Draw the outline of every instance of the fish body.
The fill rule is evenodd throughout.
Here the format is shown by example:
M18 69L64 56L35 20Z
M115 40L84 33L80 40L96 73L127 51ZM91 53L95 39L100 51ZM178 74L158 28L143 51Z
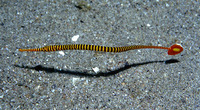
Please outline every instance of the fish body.
M145 49L149 48L156 49L167 49L168 51L168 55L175 55L181 53L183 51L183 47L181 45L177 44L175 44L170 47L155 46L139 45L126 46L120 47L110 47L95 45L79 44L70 44L68 45L54 45L46 46L41 48L25 49L20 49L18 50L22 52L25 51L30 51L30 52L34 51L38 51L49 52L53 51L70 50L90 50L95 51L112 52L122 52L130 50L139 49Z

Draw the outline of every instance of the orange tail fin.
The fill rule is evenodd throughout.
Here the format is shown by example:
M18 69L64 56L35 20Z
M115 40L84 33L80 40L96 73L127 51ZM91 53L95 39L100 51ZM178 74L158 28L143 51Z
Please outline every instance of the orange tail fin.
M172 45L172 46L168 48L168 55L175 55L181 53L183 51L183 47L182 46L178 44L176 44Z

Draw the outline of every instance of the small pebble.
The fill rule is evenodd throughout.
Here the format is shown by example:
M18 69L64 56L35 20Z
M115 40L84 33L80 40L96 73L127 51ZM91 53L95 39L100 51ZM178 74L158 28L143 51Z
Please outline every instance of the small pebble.
M93 68L92 68L95 73L98 73L100 69L97 67Z
M77 41L79 37L79 35L76 35L72 37L72 41Z
M62 51L59 51L59 54L63 56L66 54Z

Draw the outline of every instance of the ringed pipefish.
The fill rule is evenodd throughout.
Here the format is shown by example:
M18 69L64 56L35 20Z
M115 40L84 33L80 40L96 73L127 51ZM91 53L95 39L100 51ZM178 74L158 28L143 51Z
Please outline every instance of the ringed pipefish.
M175 44L170 47L155 46L141 45L124 46L122 47L110 47L95 45L79 44L71 44L67 45L54 45L46 46L41 48L25 49L20 49L18 50L22 52L25 51L30 51L30 52L34 51L38 51L49 52L53 51L70 50L88 50L95 51L112 52L122 52L130 50L139 49L146 49L150 48L155 49L164 49L168 50L168 55L175 55L181 53L183 51L183 47L179 44Z

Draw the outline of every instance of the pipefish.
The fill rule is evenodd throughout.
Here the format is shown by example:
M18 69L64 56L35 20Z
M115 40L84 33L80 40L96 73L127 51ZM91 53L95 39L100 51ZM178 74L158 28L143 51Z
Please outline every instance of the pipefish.
M25 49L19 49L20 52L27 51L33 52L34 51L38 51L49 52L53 51L70 50L88 50L95 51L112 52L122 52L130 50L139 49L150 49L148 48L155 49L164 49L168 50L168 55L175 55L181 53L183 51L183 47L179 44L175 44L170 47L155 46L141 45L124 46L122 47L110 47L95 45L79 44L71 44L67 45L54 45L46 46L41 48Z

